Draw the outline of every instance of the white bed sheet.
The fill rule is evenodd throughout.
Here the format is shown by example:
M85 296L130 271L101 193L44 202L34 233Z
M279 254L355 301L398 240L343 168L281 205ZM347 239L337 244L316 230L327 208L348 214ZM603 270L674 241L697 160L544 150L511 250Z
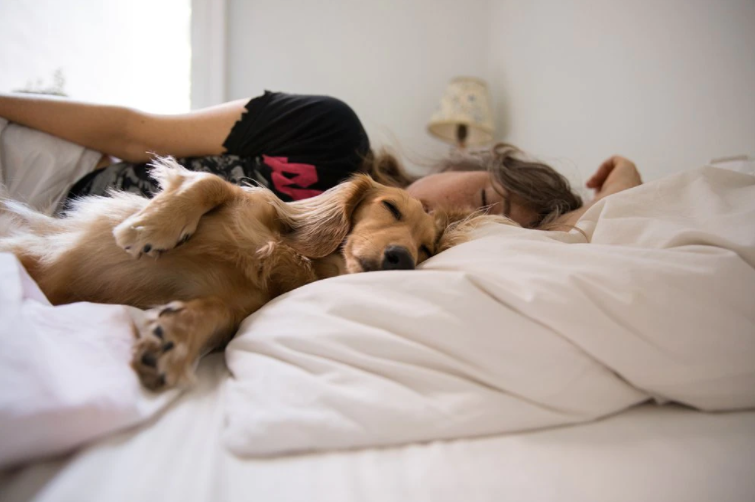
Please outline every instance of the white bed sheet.
M646 405L594 423L527 433L387 448L250 460L239 459L224 449L220 439L223 423L222 384L229 376L220 353L207 358L200 367L198 387L181 397L163 416L137 429L97 442L70 457L47 461L0 475L0 501L134 501L139 500L182 501L353 501L357 500L468 501L540 500L577 501L755 501L755 477L751 476L755 458L755 412L708 414L673 406L659 407Z

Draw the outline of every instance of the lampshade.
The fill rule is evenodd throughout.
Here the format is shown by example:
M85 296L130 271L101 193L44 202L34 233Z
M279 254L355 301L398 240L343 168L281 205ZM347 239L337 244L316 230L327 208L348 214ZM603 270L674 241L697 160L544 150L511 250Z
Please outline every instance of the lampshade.
M439 109L434 113L428 125L428 131L434 136L446 142L462 146L476 146L489 143L493 140L494 132L494 126L487 84L483 80L470 77L456 77L450 81L441 100Z

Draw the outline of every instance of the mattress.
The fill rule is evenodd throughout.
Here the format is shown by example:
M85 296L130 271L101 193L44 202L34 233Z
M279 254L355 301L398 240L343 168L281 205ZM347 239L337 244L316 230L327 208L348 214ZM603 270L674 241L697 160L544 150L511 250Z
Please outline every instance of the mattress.
M406 500L421 501L554 500L563 501L736 501L755 500L755 477L751 476L755 459L755 412L703 413L676 406L643 405L617 415L588 424L531 432L425 444L257 459L240 459L225 449L220 439L224 424L223 383L230 377L220 353L206 358L199 367L199 384L180 398L159 417L135 429L93 443L70 456L7 471L0 475L0 501L77 501L247 501L251 500L302 501Z

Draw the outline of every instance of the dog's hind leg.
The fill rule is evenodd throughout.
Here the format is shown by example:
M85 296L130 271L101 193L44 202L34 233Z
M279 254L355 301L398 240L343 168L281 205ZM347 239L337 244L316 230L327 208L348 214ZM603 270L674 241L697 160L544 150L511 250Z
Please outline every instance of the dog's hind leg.
M213 174L188 171L171 159L160 159L151 173L160 181L162 189L143 209L129 217L115 228L113 232L117 245L129 253L133 257L138 259L143 253L155 257L185 242L194 233L203 215L223 204L244 195L243 190Z
M229 306L228 302L216 297L208 297L185 302L175 301L163 306L146 311L144 320L136 324L140 335L135 346L132 364L144 386L153 390L158 390L192 383L196 366L200 358L214 349L224 346L232 337L244 317L261 306L263 302L250 309L240 309Z

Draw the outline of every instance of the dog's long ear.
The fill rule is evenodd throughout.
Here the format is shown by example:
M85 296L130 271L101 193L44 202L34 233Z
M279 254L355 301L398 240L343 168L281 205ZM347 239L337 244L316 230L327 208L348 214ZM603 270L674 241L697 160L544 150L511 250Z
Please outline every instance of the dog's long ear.
M312 258L320 258L333 253L344 240L350 230L353 212L369 193L381 186L366 175L357 175L316 197L281 205L278 212L283 220L284 231L283 236L287 244L303 255Z
M445 208L435 212L435 222L439 232L438 244L436 248L438 253L465 242L471 239L473 231L480 226L489 223L494 223L507 225L520 226L515 222L507 217L495 215L488 215L483 210L460 209L451 209Z

